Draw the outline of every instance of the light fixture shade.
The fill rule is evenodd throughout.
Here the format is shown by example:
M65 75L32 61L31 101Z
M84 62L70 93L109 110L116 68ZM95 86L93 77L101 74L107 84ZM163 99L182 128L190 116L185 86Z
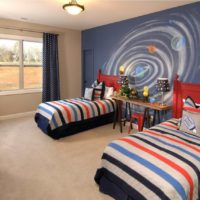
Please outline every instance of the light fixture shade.
M63 9L67 11L69 14L73 15L77 15L81 13L83 10L84 12L84 6L77 3L76 0L73 0L67 4L63 5Z

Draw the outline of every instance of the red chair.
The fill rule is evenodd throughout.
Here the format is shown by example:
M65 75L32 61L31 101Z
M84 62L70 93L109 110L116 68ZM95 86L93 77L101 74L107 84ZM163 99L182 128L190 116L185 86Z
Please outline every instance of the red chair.
M131 116L129 129L128 132L129 134L132 128L132 124L135 119L137 120L138 126L138 131L142 131L142 128L144 117L143 113L133 113Z

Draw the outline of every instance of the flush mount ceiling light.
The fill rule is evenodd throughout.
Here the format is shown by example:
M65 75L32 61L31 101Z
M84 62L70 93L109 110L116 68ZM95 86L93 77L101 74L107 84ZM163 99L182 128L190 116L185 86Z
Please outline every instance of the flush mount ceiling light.
M79 4L78 4L76 0L72 0L67 4L63 5L63 9L67 11L69 14L73 15L77 15L81 13L83 10L84 12L84 6Z

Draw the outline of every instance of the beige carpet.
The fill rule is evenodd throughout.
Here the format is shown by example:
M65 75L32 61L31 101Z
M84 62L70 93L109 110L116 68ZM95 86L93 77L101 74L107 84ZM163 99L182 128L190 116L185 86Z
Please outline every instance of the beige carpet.
M68 137L58 140L54 140L42 133L36 126L32 117L31 117L2 121L0 123L0 200L110 200L110 197L99 192L97 185L94 181L94 177L96 170L100 165L100 159L105 146L114 139L127 135L127 133L121 134L119 133L118 129L113 130L111 124L87 131Z

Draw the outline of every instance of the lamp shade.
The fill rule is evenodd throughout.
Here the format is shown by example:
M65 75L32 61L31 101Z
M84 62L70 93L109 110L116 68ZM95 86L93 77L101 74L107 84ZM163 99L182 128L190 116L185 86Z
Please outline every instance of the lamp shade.
M117 83L121 85L128 85L128 77L126 76L121 76L123 75L119 76L119 78Z
M159 92L168 92L170 90L169 83L167 78L158 78L157 81L157 85L156 85L158 93Z

